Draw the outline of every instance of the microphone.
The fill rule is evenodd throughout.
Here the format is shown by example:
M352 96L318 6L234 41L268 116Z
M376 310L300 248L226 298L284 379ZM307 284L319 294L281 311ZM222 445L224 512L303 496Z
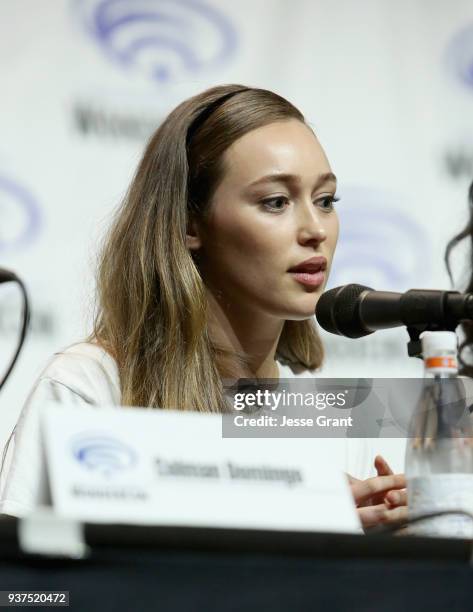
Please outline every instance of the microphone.
M321 327L328 332L351 338L358 338L371 334L378 330L402 326L426 326L432 330L454 330L462 320L473 319L473 293L462 294L455 291L412 289L404 293L376 291L369 287L356 284L350 284L329 290L320 297L316 307L316 318Z

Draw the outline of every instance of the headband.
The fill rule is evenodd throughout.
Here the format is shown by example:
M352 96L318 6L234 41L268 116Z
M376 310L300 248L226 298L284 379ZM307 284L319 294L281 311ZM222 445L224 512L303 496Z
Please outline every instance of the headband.
M197 130L201 127L212 114L229 99L238 94L244 91L249 91L250 88L243 88L236 91L230 92L218 98L206 106L191 123L187 131L186 140L186 146L188 147Z

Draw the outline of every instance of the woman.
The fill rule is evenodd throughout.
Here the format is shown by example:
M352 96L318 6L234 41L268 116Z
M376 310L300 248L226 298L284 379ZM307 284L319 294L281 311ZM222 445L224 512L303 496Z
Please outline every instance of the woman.
M267 378L312 376L322 362L323 350L311 316L325 285L338 235L338 219L334 209L336 182L324 152L301 113L287 101L270 91L234 85L214 87L182 103L170 114L151 139L103 249L98 276L98 310L93 334L88 342L70 348L53 359L34 388L18 423L16 450L0 509L8 513L21 513L40 497L38 479L22 467L22 457L30 455L37 426L34 407L46 398L70 403L109 404L221 412L225 404L222 378ZM404 478L393 474L382 459L377 459L378 478L351 482L364 526L404 517L405 503Z

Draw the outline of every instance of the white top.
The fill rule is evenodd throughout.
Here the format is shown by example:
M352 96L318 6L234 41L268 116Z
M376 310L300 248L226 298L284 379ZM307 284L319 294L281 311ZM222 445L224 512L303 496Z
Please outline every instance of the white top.
M90 343L80 343L72 346L52 357L28 396L15 429L8 443L8 452L2 475L5 480L0 502L0 513L21 516L29 513L35 506L50 503L49 489L39 431L39 408L44 402L52 400L65 405L90 405L99 407L110 406L120 406L121 397L117 365L111 356L98 346ZM301 439L301 444L306 444L309 452L312 444L327 445L327 460L333 465L359 478L364 478L373 473L372 466L375 454L379 451L379 446L375 451L372 439L340 439ZM315 377L314 372L279 362L280 378ZM10 464L9 470L5 469Z

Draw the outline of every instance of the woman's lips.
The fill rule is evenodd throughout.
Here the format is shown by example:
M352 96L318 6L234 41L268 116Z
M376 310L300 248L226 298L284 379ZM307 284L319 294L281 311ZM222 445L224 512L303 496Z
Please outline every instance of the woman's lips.
M301 271L299 272L289 272L294 279L298 282L306 286L317 287L323 284L325 277L325 271L320 270L316 272Z

